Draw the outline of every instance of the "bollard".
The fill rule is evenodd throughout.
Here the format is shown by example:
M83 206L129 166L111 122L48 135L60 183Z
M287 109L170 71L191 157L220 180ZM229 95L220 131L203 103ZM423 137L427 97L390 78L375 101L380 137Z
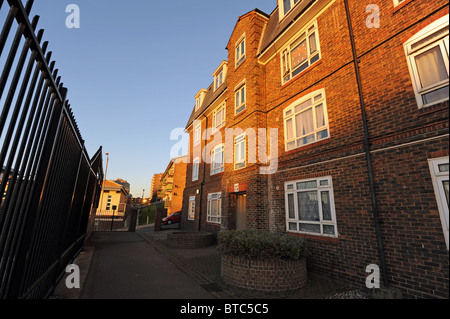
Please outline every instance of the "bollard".
M155 218L154 231L161 231L161 229L162 219L165 212L165 209L161 207L157 207L155 213Z

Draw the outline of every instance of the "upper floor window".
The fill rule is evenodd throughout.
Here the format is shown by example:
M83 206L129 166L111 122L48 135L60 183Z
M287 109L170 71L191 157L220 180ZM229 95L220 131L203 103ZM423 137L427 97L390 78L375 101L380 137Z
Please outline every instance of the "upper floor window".
M244 82L237 86L237 88L235 91L235 114L237 114L245 110L246 106L246 89L245 80Z
M198 111L201 105L201 97L197 97L199 98L196 98L195 111Z
M300 0L282 0L281 3L281 7L280 7L282 11L281 10L282 14L280 16L280 17L284 17L299 1L300 3Z
M311 25L292 41L281 53L281 67L283 84L287 82L300 73L319 60L321 56L320 51L317 22Z
M228 66L228 62L224 60L214 72L213 74L214 80L214 91L216 91L219 87L223 86L222 85L225 81L227 74Z
M196 103L195 104L195 111L198 111L200 108L204 100L205 95L207 91L205 89L201 89L195 96Z
M436 21L415 35L405 43L405 50L416 97L419 108L426 107L441 102L449 100L449 20L449 16L448 15Z
M214 110L213 114L213 118L212 122L213 132L214 132L219 129L225 125L226 111L226 101L219 106L219 107Z
M193 140L195 146L196 145L201 142L201 123L199 123L194 126L193 136Z
M223 83L224 79L224 71L222 70L215 76L214 83L214 90L217 90Z
M220 144L213 149L211 153L211 175L213 175L224 171L224 144Z
M438 209L440 214L445 239L448 250L449 248L449 204L450 200L449 195L449 157L440 158L429 160L430 170L436 197Z
M245 168L246 164L246 135L245 133L236 137L235 140L234 146L235 152L234 157L235 155L234 161L234 165L235 169Z
M246 44L245 33L238 42L236 46L236 67L238 67L245 59L245 54Z
M286 151L301 147L305 145L319 141L330 137L329 130L328 118L325 94L325 90L322 89L309 94L300 99L284 110L285 145Z
M200 160L199 158L195 158L193 162L192 177L192 181L197 181L199 176L199 170Z

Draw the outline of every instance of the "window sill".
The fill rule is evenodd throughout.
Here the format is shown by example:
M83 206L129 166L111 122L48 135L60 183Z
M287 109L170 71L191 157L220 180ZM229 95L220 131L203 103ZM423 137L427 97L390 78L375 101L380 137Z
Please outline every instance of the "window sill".
M235 119L241 116L241 115L246 113L247 111L247 105L246 108L238 113L234 115L234 119Z
M336 237L332 237L320 235L305 234L299 233L290 232L286 232L287 235L290 235L319 241L331 243L338 243L339 241L340 240Z
M207 222L209 221L205 222L208 224L206 225L221 227L222 224L221 223L211 222Z
M447 110L449 106L449 102L448 100L446 101L440 102L436 104L425 107L423 107L419 109L419 116L427 116L433 113L438 112L442 110Z
M399 11L404 7L410 3L414 1L415 0L405 0L405 1L395 6L394 5L394 10L393 14L397 13Z
M224 171L220 172L214 174L210 174L210 177L218 177L224 174Z
M241 61L240 59L240 63L237 65L236 63L235 66L235 71L239 68L245 63L246 59L246 57L244 57Z
M282 85L281 89L284 89L291 84L295 82L302 76L306 74L315 68L319 65L322 64L323 58L321 57L319 61L316 62L303 71L292 78L288 81L284 83L283 84L283 79L281 79L282 83Z
M247 165L244 166L239 168L234 167L233 171L239 171L244 169L247 168Z
M331 143L331 138L329 137L327 138L322 140L309 144L293 149L288 151L286 149L284 155L290 155L294 153L299 151L303 151L308 150L312 148L317 147L322 145Z
M225 123L218 128L212 128L212 135L214 135L216 133L224 130L226 125L225 124Z

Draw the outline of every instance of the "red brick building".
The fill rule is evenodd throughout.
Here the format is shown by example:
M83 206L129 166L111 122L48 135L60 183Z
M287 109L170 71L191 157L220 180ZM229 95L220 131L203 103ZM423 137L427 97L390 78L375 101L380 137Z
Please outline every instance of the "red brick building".
M406 298L449 298L448 212L449 190L449 93L449 11L445 1L405 0L364 1L348 0L279 0L278 5L270 15L256 9L239 17L227 45L228 61L223 61L213 73L213 84L198 92L194 109L185 129L190 135L190 163L187 168L182 225L182 229L218 232L225 229L260 229L307 238L311 253L308 262L309 270L358 286L365 286L367 264L377 264L382 272L382 283L401 289ZM263 170L271 167L270 175Z
M159 174L154 174L152 178L150 190L150 200L154 200L153 199L156 201L158 197L158 194L157 194L161 178L163 174L164 173L157 173Z
M161 175L158 188L158 196L164 203L164 207L167 211L167 217L173 213L178 212L182 210L183 200L183 196L186 180L187 159L186 155L172 158L165 171Z

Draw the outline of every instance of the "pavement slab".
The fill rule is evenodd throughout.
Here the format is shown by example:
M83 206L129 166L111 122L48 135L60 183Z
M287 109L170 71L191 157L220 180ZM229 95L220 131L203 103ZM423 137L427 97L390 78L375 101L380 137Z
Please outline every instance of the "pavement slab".
M89 268L86 276L79 291L78 299L196 299L215 299L210 293L189 276L177 267L163 255L136 233L118 232L97 232L92 234L88 246L92 257L79 256L85 258L77 260L82 262L79 266L82 274ZM76 298L74 291L65 288L63 279L55 294L57 299Z

